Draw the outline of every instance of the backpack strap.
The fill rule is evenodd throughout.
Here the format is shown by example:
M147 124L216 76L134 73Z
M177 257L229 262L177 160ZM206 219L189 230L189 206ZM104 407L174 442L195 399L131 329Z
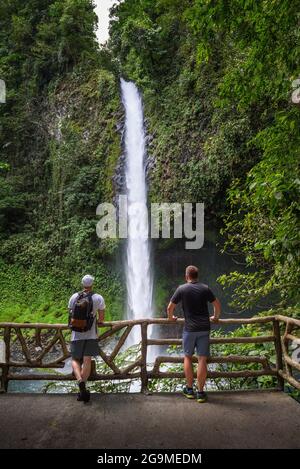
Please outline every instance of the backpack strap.
M77 292L78 296L77 299L80 297L84 296L85 293L83 289L82 291Z
M91 307L91 312L93 316L93 301L92 296L93 298L94 293L95 292L91 291L87 293L87 297L88 296Z

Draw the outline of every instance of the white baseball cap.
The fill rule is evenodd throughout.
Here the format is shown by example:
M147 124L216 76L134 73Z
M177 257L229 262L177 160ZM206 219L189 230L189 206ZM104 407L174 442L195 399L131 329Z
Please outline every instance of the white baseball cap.
M90 275L85 275L82 279L82 285L85 287L90 287L92 286L94 281L94 277Z

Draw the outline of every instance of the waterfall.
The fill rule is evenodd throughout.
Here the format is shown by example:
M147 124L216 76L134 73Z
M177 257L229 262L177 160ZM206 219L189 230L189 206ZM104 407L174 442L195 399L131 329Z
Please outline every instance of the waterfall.
M150 257L150 244L148 234L147 188L146 181L145 160L146 150L142 99L135 84L121 79L122 100L125 110L125 145L126 161L125 172L127 203L128 233L126 249L126 278L128 301L127 315L129 319L138 319L152 316L152 294L153 288ZM133 327L131 342L135 344L140 341L140 331L138 327Z

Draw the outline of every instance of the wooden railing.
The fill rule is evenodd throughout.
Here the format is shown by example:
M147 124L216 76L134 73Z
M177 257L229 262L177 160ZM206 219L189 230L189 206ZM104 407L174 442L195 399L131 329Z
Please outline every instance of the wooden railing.
M184 371L161 371L161 365L169 363L183 363L183 357L167 356L157 356L152 367L147 364L147 352L148 346L181 345L181 339L175 338L152 339L148 333L149 326L158 325L167 327L175 323L166 319L155 319L129 320L103 323L100 327L105 329L99 336L100 356L107 366L110 372L101 373L97 372L94 364L90 378L91 381L107 380L124 380L141 379L141 392L147 391L148 381L152 379L171 378L184 378ZM53 380L62 381L75 379L72 374L56 373L54 369L63 368L65 364L65 360L70 357L68 344L69 332L67 325L58 324L0 323L0 340L2 340L2 359L0 355L1 383L2 392L7 391L9 380ZM257 363L261 365L261 369L247 369L231 371L208 371L208 378L238 378L257 377L267 375L276 377L278 381L278 388L283 389L285 380L294 387L300 390L300 383L293 375L293 369L300 371L300 364L289 356L289 344L291 340L300 345L300 337L295 334L300 327L300 320L278 315L277 316L257 317L246 319L228 319L219 321L219 325L265 324L269 323L272 327L270 335L242 337L235 336L211 337L210 344L254 344L270 342L274 343L276 358L276 367L266 357L262 356L231 355L227 356L213 356L209 357L209 363L231 363L250 364ZM117 363L117 358L132 329L136 327L140 328L141 340L137 356L134 361L121 368ZM104 350L106 340L117 336L113 349L108 352ZM38 373L24 373L25 368L39 369ZM285 332L281 335L281 327L285 323ZM184 320L178 319L176 324L182 324ZM46 373L40 373L40 370L46 370ZM23 368L22 373L16 371Z

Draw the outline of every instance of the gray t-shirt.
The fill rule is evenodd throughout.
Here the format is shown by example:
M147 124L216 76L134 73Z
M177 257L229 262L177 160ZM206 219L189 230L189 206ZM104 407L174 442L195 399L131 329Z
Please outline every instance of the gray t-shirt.
M210 331L210 324L208 304L206 303L215 301L216 297L210 288L205 284L198 282L188 282L178 287L171 299L171 302L175 304L182 303L182 308L184 313L185 321L184 330L189 332Z
M93 313L95 317L93 324L90 330L83 332L72 331L71 341L81 340L98 339L97 326L97 314L98 310L105 310L105 303L103 297L99 294L92 294L93 308ZM68 308L71 309L74 307L76 300L78 296L78 293L74 293L71 297L68 304Z

